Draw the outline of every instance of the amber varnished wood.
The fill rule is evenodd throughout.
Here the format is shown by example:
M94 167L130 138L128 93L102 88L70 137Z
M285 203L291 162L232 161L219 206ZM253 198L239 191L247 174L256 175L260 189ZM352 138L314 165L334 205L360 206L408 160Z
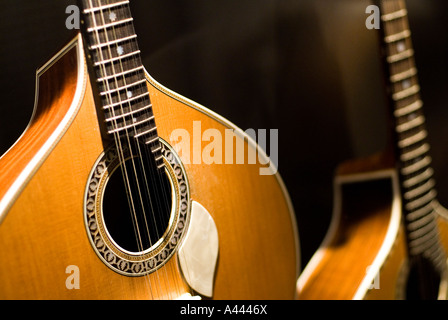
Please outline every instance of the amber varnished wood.
M13 146L10 150L1 157L0 176L0 200L4 196L6 192L24 169L28 165L32 158L42 147L48 137L56 128L66 114L75 94L77 78L77 56L75 50L71 50L67 54L60 56L60 59L56 62L57 67L51 68L39 75L38 97L33 116L23 136Z
M438 205L435 210L437 214L437 224L439 232L440 240L440 242L446 252L448 252L448 210L438 204L437 205Z
M322 299L327 300L372 299L396 299L401 297L403 293L403 285L400 281L406 266L406 257L405 236L401 226L392 233L390 247L386 253L386 259L380 263L378 275L360 297L356 295L367 275L368 268L372 267L386 241L386 235L390 232L394 201L393 176L383 175L381 170L377 171L368 171L375 169L384 169L388 168L387 154L381 154L366 159L347 162L339 167L335 185L334 229L330 230L326 241L315 255L313 265L308 265L305 270L307 274L306 278L299 281L299 299L310 300ZM360 174L368 174L358 178Z
M79 110L70 126L31 176L21 192L17 194L0 226L0 299L172 299L190 291L179 270L176 254L164 267L146 277L127 277L112 271L97 257L87 237L83 214L83 199L88 176L103 147L91 88L88 78ZM219 240L219 257L215 280L214 299L294 299L298 270L297 235L288 198L275 175L261 176L258 165L202 164L185 164L190 186L192 199L198 201L210 212L218 228ZM0 161L1 197L34 155L42 142L46 140L67 110L76 89L77 47L74 47L40 77L38 110L29 127L20 140ZM224 138L225 122L214 119L205 111L178 96L174 96L154 82L148 84L159 133L168 143L173 129L182 128L191 132L193 121L201 121L202 132L208 128L216 128ZM79 267L80 288L69 290L66 286L68 265Z

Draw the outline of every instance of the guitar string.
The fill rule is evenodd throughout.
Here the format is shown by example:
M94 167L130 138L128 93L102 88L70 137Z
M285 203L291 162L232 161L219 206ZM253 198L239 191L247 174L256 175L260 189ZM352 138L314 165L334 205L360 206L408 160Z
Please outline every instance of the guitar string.
M180 296L181 292L183 294L185 290L185 284L176 276L179 272L177 268L176 270L176 265L169 265L163 270L169 269L172 275L178 292L178 296ZM172 203L172 200L166 192L162 188L162 195L164 199L165 203ZM187 285L187 293L193 295L193 292L190 286ZM127 6L129 17L131 17L132 16L130 10L130 4L127 5ZM188 269L189 269L187 263L184 263L185 266L187 270L185 271L189 274ZM156 192L158 195L158 191L156 188ZM169 279L168 276L167 279ZM181 284L178 283L181 282Z
M401 32L401 31L409 28L405 20L407 16L404 16L399 19L398 19L396 23L390 23L386 24L387 29L385 30L390 34L395 34ZM405 9L405 7L404 3L401 3L395 2L393 3L389 3L389 5L391 5L395 8L391 8L395 11L396 10L400 10ZM413 64L410 57L406 61L408 65L406 66L409 67L413 65ZM390 72L395 73L396 71L395 65L389 65L392 71ZM413 114L417 114L421 112L421 110L417 110L413 112ZM414 98L418 99L418 94L411 96ZM414 75L411 79L415 80L416 76ZM432 214L432 210L431 209L430 214ZM407 38L405 41L409 41Z
M155 213L159 213L158 214L159 221L162 221L162 225L166 225L163 223L165 222L169 223L170 218L168 215L168 221L165 220L164 213L167 208L163 208L163 203L168 204L172 202L162 185L164 180L164 175L166 175L165 169L148 170L150 177L154 183L157 179L162 190L153 187L153 191L155 191L155 198L160 199L159 192L161 190L162 196L165 201L155 202L156 210L154 210L153 203L150 199L151 210L153 214L151 215L154 225L157 237L158 240L165 234L165 230L160 231L157 224L156 219ZM168 268L172 271L172 265L163 267L162 269L165 274L165 284L168 289L172 288L175 289L179 287L179 286L176 280L178 278L174 276L173 277L175 283L174 287L170 285L170 277L168 277ZM144 181L146 185L146 190L148 190L148 194L149 198L151 198L149 191L150 189L148 183L147 174L145 170L143 170ZM151 150L150 152L150 147L146 147L148 148L143 148L146 158L153 157L155 156ZM127 9L127 13L131 18L130 4L124 7ZM149 109L144 111L147 117L151 116ZM145 221L147 229L148 237L150 234L149 228L145 217ZM136 143L141 155L141 151L140 144ZM171 294L171 290L168 290L168 295L172 298ZM144 86L146 86L145 91L147 91L147 84L145 81ZM158 270L157 274L158 278L160 273ZM134 35L136 30L132 30ZM142 65L141 60L138 64ZM167 212L170 216L171 211ZM137 133L135 130L134 132L136 135ZM167 178L165 176L165 181ZM175 274L172 272L173 276ZM148 96L149 98L149 91ZM115 28L114 31L115 34Z
M177 288L178 297L179 296L184 293L185 289L185 285L183 283L179 278L177 275L178 275L180 270L176 269L176 265L170 264L163 269L165 270L169 269L169 270L173 276L172 278L174 279L175 284L175 288ZM174 204L172 200L171 197L176 197L176 192L174 189L174 195L173 193L170 198L170 196L167 192L166 193L164 188L162 188L161 191L161 195L164 199L164 203L172 203L173 206ZM132 16L131 13L130 5L128 4L127 8L129 16L130 17ZM193 294L191 293L193 293L190 287L188 285L187 288L187 293ZM157 189L155 190L156 194L156 197L159 197L159 190ZM159 175L163 175L167 174L165 172L161 173L160 174L158 170ZM167 222L169 223L170 217ZM162 210L160 210L160 213L162 213ZM167 279L169 279L168 276Z
M172 277L175 279L177 289L178 288L182 286L179 286L178 281L180 281L178 277ZM119 139L118 142L119 146L116 147L118 148L116 149L121 150L121 144ZM163 191L163 196L166 200L168 196L168 195ZM173 272L173 267L175 270L175 266L170 265L171 268L170 268ZM103 21L105 22L103 12L102 10L101 13L103 17ZM124 171L124 175L127 175L126 168L124 168L125 172ZM124 72L123 67L120 59L120 64L122 68L122 69ZM110 47L108 44L108 48L110 54ZM178 273L178 271L176 270L172 273ZM141 240L140 242L140 246L141 248L143 247L141 244ZM126 83L126 80L123 76L123 79ZM120 157L124 159L124 156L123 155ZM109 98L110 100L111 96L109 93ZM120 102L121 100L121 96L119 96ZM118 136L120 135L115 135L115 139L117 136L120 137ZM99 70L104 73L102 69ZM128 134L129 135L128 131L126 129L126 131ZM96 32L97 34L97 38L98 36L98 32ZM169 202L172 199L168 199ZM108 36L106 32L106 37ZM113 109L112 111L114 113L115 113ZM146 151L147 151L147 149L143 149ZM108 86L108 83L105 84ZM141 155L141 150L139 150L140 152ZM102 55L101 51L100 54L101 55ZM103 69L105 69L104 67L103 65ZM109 40L106 41L109 42ZM122 104L119 105L122 106ZM123 162L123 160L120 161ZM137 145L139 146L138 143ZM149 235L149 230L148 233ZM117 80L116 78L115 80ZM184 289L183 287L182 289ZM129 11L129 8L128 9ZM112 66L113 68L113 65ZM123 109L122 110L123 112ZM116 124L116 121L115 122ZM129 136L128 137L129 139ZM131 151L132 153L132 150ZM123 168L122 169L123 171ZM156 190L157 192L157 189ZM158 231L157 232L158 234ZM189 289L190 291L190 288Z
M136 144L138 151L138 155L140 159L137 166L143 175L147 193L148 199L151 209L153 221L157 238L160 239L160 233L157 226L155 212L159 212L159 219L162 214L162 209L157 202L157 210L154 210L153 204L148 183L147 174L145 168L142 164L143 159L142 151L137 140ZM144 221L149 242L151 247L153 244L150 235L150 233L143 202L143 198L141 194L141 189L136 176L137 186L139 192L143 213ZM150 170L150 175L153 181L158 178L161 180L161 176L154 176L161 173L157 169L155 174ZM166 268L163 268L166 276L164 279L168 284L164 283L170 289L169 278L166 274L167 272ZM149 151L148 148L144 148L145 154L147 158L154 155ZM119 59L119 64L122 72L125 71L121 59ZM111 27L116 40L118 38L116 32L115 27ZM123 74L122 79L125 87L127 85L126 78ZM103 10L101 12L103 23L106 23ZM109 37L107 32L105 33L106 39L106 43L109 43ZM159 272L155 272L158 279L160 288L160 279ZM148 118L151 114L146 109L144 112ZM137 177L137 174L134 161L133 163L134 173ZM127 128L125 129L128 140L130 136ZM131 16L129 6L124 6L127 8L129 16ZM120 103L121 110L123 115L123 104ZM107 46L110 56L111 54L109 44ZM134 126L134 135L137 134L137 130ZM128 104L131 109L131 105L128 100ZM143 244L141 250L144 251ZM161 193L165 194L164 189ZM121 103L121 96L119 96L120 101ZM141 65L141 61L139 61L139 65ZM109 8L109 15L111 12ZM133 160L133 155L131 155L131 156ZM158 191L156 187L155 191ZM149 273L148 275L147 274L149 280Z
M441 259L444 260L445 252L442 247L438 235L438 228L436 226L430 228L430 230L424 233L420 239L424 239L428 234L435 233L435 241L422 251L424 255L429 255L429 259L433 262L436 268L445 270L447 265L443 264L440 268L440 264L436 262ZM409 29L409 24L407 20L407 13L402 17L400 17L396 24L394 23L385 23L385 33L389 35L398 34L398 33ZM383 5L387 12L395 12L401 10L405 10L406 6L404 1L397 1L391 2L383 1L382 5ZM425 227L431 224L435 225L435 212L433 207L425 216L433 216L434 218L430 219L428 223L424 225ZM401 70L393 64L389 64L390 72L392 75L397 73ZM410 69L416 67L411 57L406 60L407 63L406 68ZM404 41L403 49L410 45L412 49L411 39L405 38ZM419 247L425 247L427 240L422 244L412 245L413 249L423 250ZM422 110L418 109L411 113L410 115L421 114ZM417 81L417 76L414 74L409 81ZM412 96L412 97L418 100L420 99L418 93ZM427 193L431 192L435 188L430 188ZM428 252L434 252L431 256ZM428 167L424 166L423 170ZM397 120L398 122L398 116L396 116ZM423 205L427 206L428 204Z
M129 161L131 162L137 189L138 193L138 197L137 202L139 199L143 213L144 218L146 215L144 204L140 187L138 180L134 158L133 149L133 144L130 137L127 129L125 129L125 136L127 140L128 146L130 153L130 157ZM133 212L132 212L135 216L135 222L134 231L136 235L137 244L139 252L143 252L145 250L141 236L140 231L138 220L136 216L135 207ZM105 31L105 35L108 53L111 59L113 57L109 43L109 36L107 31ZM124 114L123 106L119 89L117 92L118 102L120 106L121 113ZM152 287L150 277L149 275L145 276L145 277L151 289L151 294L153 298ZM104 18L103 10L101 8L100 12L103 24L107 24ZM113 63L111 63L112 74L118 74ZM118 78L114 77L115 84L118 89L119 87ZM123 71L122 61L120 58L119 61L122 71ZM124 86L128 85L127 84L124 77L123 76ZM115 115L115 111L113 107L112 110L114 117ZM128 187L130 188L129 192L132 196L131 186ZM151 247L152 245L151 240L149 237L149 243ZM118 128L116 119L115 122L116 128ZM141 152L138 156L142 159ZM121 165L125 168L125 162ZM160 287L160 279L158 279L159 283L159 289ZM157 285L155 288L157 289Z
M131 217L134 221L133 226L137 244L140 252L142 249L142 243L138 228L136 212L131 190L130 182L126 166L125 165L125 157L123 148L122 143L120 137L120 132L115 132L113 133L115 144L119 158L119 162L122 173L124 183L128 201L128 204L131 211ZM112 104L113 100L110 91L110 87L107 78L103 83L107 89L105 90L109 93L105 96L108 104ZM91 16L94 28L98 43L101 43L98 30L95 15L93 11ZM103 79L107 74L105 64L100 64L99 70ZM99 55L100 61L104 61L104 58L100 48L96 50ZM149 291L152 298L154 298L151 282L148 280L149 287ZM131 161L133 161L132 151L132 147L129 142L129 150L131 154ZM92 0L88 0L92 9L93 7ZM116 120L113 121L118 129L118 124ZM112 113L115 117L115 112L112 107ZM114 69L113 62L111 65L112 69ZM118 94L119 99L121 99L120 95ZM99 1L100 7L102 3Z
M151 215L154 225L156 233L157 239L161 238L156 221L155 212L159 212L159 218L162 214L161 203L160 205L156 202L157 207L155 211L151 197L150 189L148 183L148 177L144 165L141 168L141 172L143 176L152 215ZM143 158L140 144L137 140L136 144L141 161L140 163L142 164L143 159L149 159L149 157L155 156L148 150L149 148L143 148L146 158ZM159 181L161 181L160 177L155 177L159 171L153 172L151 169L149 173L151 180L155 182L155 179L159 178ZM151 234L149 228L147 219L146 214L143 215L145 222L146 230L149 240ZM162 268L166 276L164 278L165 282L169 282L169 278L166 273L167 273L165 268ZM147 109L144 112L147 118L151 116L151 114ZM124 7L127 8L129 17L131 16L129 5ZM156 272L156 277L157 275L160 285L160 272ZM125 71L120 59L121 71ZM117 37L115 28L113 28L114 35L117 40ZM126 78L127 77L123 76L123 81L126 86ZM134 133L136 136L137 131L134 126ZM171 285L164 283L169 288ZM142 65L141 61L139 61L139 65ZM112 12L109 8L109 14ZM135 30L134 29L132 33L135 34ZM145 88L145 92L149 89ZM143 85L146 86L146 81ZM134 50L139 48L133 48ZM157 199L157 195L155 198ZM151 246L153 245L151 242ZM118 44L117 49L118 51ZM148 95L149 98L149 92Z
M119 159L120 168L122 172L123 180L125 184L125 187L126 194L131 211L136 211L133 202L132 195L128 191L130 188L130 183L127 177L127 170L124 165L125 159L123 149L121 145L121 140L119 137L119 133L114 133L114 139ZM99 70L103 78L107 73L104 65L100 65ZM96 13L92 12L92 21L95 27L97 26L96 21L95 14ZM102 52L97 50L97 54L99 54L101 60L103 60ZM96 31L97 40L100 44L100 39L98 31ZM110 90L109 84L103 82L106 88ZM110 93L106 97L106 99L112 101ZM90 4L93 9L93 4L90 0ZM136 230L134 229L135 235L137 235ZM95 30L99 30L96 27ZM115 112L112 110L113 114ZM133 223L133 227L135 227Z

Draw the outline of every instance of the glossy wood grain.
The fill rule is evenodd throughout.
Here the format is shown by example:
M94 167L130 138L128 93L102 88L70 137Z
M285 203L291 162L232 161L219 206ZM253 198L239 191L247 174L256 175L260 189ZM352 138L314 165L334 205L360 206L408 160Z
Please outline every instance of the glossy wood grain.
M435 211L437 214L437 224L439 232L440 242L446 252L448 252L448 210L442 206L438 203L436 203L435 206L436 207Z
M77 55L75 50L71 50L65 54L60 56L57 65L65 65L64 69L59 67L51 68L39 74L40 81L38 82L37 103L31 120L22 137L1 157L0 176L0 199L3 198L7 191L36 154L43 146L49 137L56 129L68 111L70 105L74 98L77 82Z
M334 206L333 223L323 244L307 266L299 281L298 290L300 299L309 300L392 299L401 298L404 288L401 280L406 264L406 257L405 236L400 223L401 211L393 211L399 209L393 175L381 170L387 167L389 157L385 154L379 154L372 157L347 162L339 167L335 182ZM370 267L379 270L375 278L369 277L368 271Z
M175 298L189 291L183 279L175 256L157 272L145 277L127 277L112 271L95 254L88 240L84 224L83 199L87 179L93 165L103 149L102 141L90 84L87 80L79 110L69 128L29 180L25 188L18 194L0 227L0 299L166 299ZM295 221L288 197L278 176L260 176L258 165L202 164L185 164L190 186L192 199L201 203L212 215L218 229L220 250L215 282L214 299L294 299L298 269L298 252ZM64 113L64 108L73 96L76 80L76 66L72 57L69 65L62 58L49 70L60 78L48 82L41 75L39 96L54 95L64 98L43 100L41 116L34 119L28 131L22 136L21 141L0 160L0 167L8 166L1 177L3 181L13 181L35 150L27 147L37 135L44 140L58 120L53 114ZM221 119L216 120L199 106L172 93L152 81L148 86L160 136L169 142L172 130L181 128L192 131L193 121L201 121L202 130L214 128L223 134L228 125ZM80 268L80 289L66 289L67 277L66 268L72 264ZM56 95L52 82L60 82ZM66 54L75 56L76 46Z

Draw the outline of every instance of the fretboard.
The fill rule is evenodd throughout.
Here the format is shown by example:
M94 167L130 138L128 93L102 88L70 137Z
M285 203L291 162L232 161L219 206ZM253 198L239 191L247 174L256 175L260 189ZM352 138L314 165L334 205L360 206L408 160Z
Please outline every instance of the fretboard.
M396 147L398 155L397 163L401 182L403 209L406 221L410 254L417 255L432 252L437 262L443 265L444 261L439 261L444 255L439 252L438 231L433 206L433 202L436 197L435 182L431 165L430 148L427 137L428 133L425 126L425 120L417 75L405 1L401 0L382 0L380 4L382 25L381 26L386 63L388 70L388 81L394 122Z
M87 44L91 62L94 72L95 81L98 87L99 100L105 117L107 134L112 135L117 138L129 137L140 140L149 145L158 166L162 167L163 163L160 151L161 149L144 71L130 8L129 1L115 0L79 0L82 15L83 33Z

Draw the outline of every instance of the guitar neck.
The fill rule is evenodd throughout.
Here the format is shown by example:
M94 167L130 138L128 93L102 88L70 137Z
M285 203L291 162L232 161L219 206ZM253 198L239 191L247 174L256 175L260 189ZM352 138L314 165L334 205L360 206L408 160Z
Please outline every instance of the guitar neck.
M163 167L163 162L160 152L161 148L158 137L157 129L147 86L145 75L130 8L129 1L115 0L79 0L79 5L82 10L82 19L83 33L88 50L88 56L93 72L91 76L95 79L98 95L98 100L103 113L107 134L112 136L116 139L131 138L143 142L149 146L158 167Z
M397 156L397 165L400 175L403 210L405 217L410 254L414 256L425 255L429 252L435 252L433 259L439 260L442 255L439 250L432 250L439 247L438 232L434 213L433 202L436 197L435 182L431 165L430 146L427 138L428 134L425 125L425 120L416 69L405 0L380 0L382 26L381 29L386 68L388 79L389 96L394 126L395 147Z

